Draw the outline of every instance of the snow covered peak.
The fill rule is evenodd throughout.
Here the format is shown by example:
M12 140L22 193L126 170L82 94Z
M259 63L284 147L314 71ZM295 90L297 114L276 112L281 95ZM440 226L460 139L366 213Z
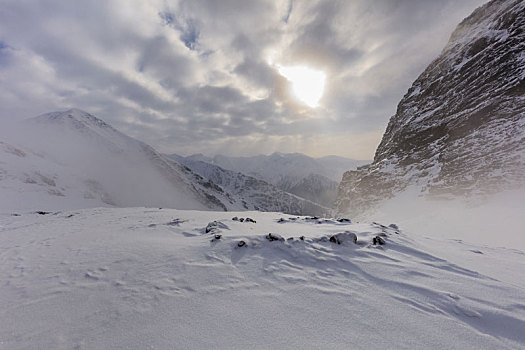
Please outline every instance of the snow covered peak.
M287 213L317 215L328 209L279 190L268 184L262 185L252 178L234 176L223 171L214 180L229 177L224 183L246 184L243 191L210 181L181 165L177 158L167 159L150 146L118 131L100 119L87 112L77 109L42 114L26 121L15 139L9 143L0 141L0 198L16 198L17 204L12 204L13 200L0 201L0 208L30 208L35 209L78 208L104 205L125 206L147 206L184 209L242 210L253 209L264 211L281 211Z
M67 125L67 124L76 128L106 129L116 130L104 121L85 111L76 108L72 108L67 110L52 112L40 115L34 118L29 119L29 121L36 122L42 124L58 124Z
M500 40L503 36L508 35L512 24L515 20L518 13L525 11L525 2L518 0L493 0L481 6L459 24L452 34L448 43L444 49L444 52L452 49L458 45L464 45L469 42L475 41L482 37L499 37Z

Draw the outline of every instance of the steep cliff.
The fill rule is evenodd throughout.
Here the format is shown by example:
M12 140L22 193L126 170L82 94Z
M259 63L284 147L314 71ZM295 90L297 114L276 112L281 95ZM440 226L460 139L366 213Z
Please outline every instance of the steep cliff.
M423 196L435 198L478 196L516 187L525 182L525 2L520 0L494 0L476 10L459 24L442 52L417 79L398 105L396 114L391 118L371 164L345 173L339 188L335 208L336 213L358 214L410 187Z

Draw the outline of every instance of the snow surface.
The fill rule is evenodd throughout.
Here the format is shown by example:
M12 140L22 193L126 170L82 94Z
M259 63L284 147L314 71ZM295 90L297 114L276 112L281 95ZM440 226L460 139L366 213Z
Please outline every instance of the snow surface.
M363 220L394 221L408 230L433 237L460 240L480 246L501 247L520 250L525 252L525 226L522 221L525 208L523 201L525 197L525 186L518 188L482 197L436 199L431 197L427 198L419 196L420 189L416 186L410 186L392 198L383 200L381 204L357 216L356 219Z
M425 237L392 226L256 212L228 213L142 208L98 208L51 213L3 212L0 216L0 349L238 349L319 348L342 349L516 349L525 347L525 254L517 250L481 247L456 241ZM341 245L329 241L332 235L343 232ZM385 240L385 245L372 245L373 238L379 235ZM357 235L357 245L350 240L353 234ZM266 237L270 232L276 240L269 241ZM238 247L240 240L247 245Z

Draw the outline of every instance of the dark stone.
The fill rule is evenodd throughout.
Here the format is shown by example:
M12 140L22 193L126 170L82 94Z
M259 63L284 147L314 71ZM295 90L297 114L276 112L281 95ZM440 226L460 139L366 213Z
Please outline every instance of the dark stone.
M170 222L165 225L172 226L178 226L185 221L177 218L175 219L174 219Z
M242 247L246 246L246 242L242 240L240 241L239 241L237 245L238 247Z
M50 212L42 211L37 211L36 214L42 215L46 215L51 213Z
M333 243L346 245L346 242L352 242L353 244L357 244L357 236L354 232L348 231L344 231L346 232L341 232L334 235L330 237L329 241Z
M341 244L340 240L335 236L331 236L329 240L330 242L338 244Z
M275 241L284 241L284 238L279 235L270 233L267 236L266 234L266 239L270 241L270 242Z
M245 223L246 222L256 223L256 221L248 217L248 218L245 219Z
M385 244L385 240L381 237L379 236L377 236L373 238L373 244L375 245L380 244L378 245L383 245Z

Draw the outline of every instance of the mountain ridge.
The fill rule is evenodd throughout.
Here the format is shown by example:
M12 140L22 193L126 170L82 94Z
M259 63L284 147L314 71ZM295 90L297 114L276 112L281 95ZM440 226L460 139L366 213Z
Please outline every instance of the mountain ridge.
M77 108L44 114L25 120L14 134L0 142L0 191L20 206L29 206L33 209L57 209L102 206L146 206L204 210L218 210L222 211L254 209L255 205L261 211L283 211L292 214L319 214L327 210L298 197L281 193L266 201L254 199L256 204L243 200L239 194L233 194L174 160L163 156L150 146L120 132L107 123L91 114Z
M282 190L314 202L325 207L331 207L337 195L337 187L345 170L359 166L369 162L334 156L327 156L319 158L313 158L300 153L285 153L275 152L270 155L262 155L239 157L232 157L221 155L217 155L213 157L207 157L202 154L196 154L185 157L174 154L170 155L191 168L195 161L200 161L255 178L266 182Z
M458 25L441 54L421 73L400 102L395 115L391 118L371 164L345 173L339 187L337 200L334 206L335 212L359 215L412 186L422 197L443 198L481 196L521 186L525 181L525 33L525 2L512 0L494 0L480 7Z

